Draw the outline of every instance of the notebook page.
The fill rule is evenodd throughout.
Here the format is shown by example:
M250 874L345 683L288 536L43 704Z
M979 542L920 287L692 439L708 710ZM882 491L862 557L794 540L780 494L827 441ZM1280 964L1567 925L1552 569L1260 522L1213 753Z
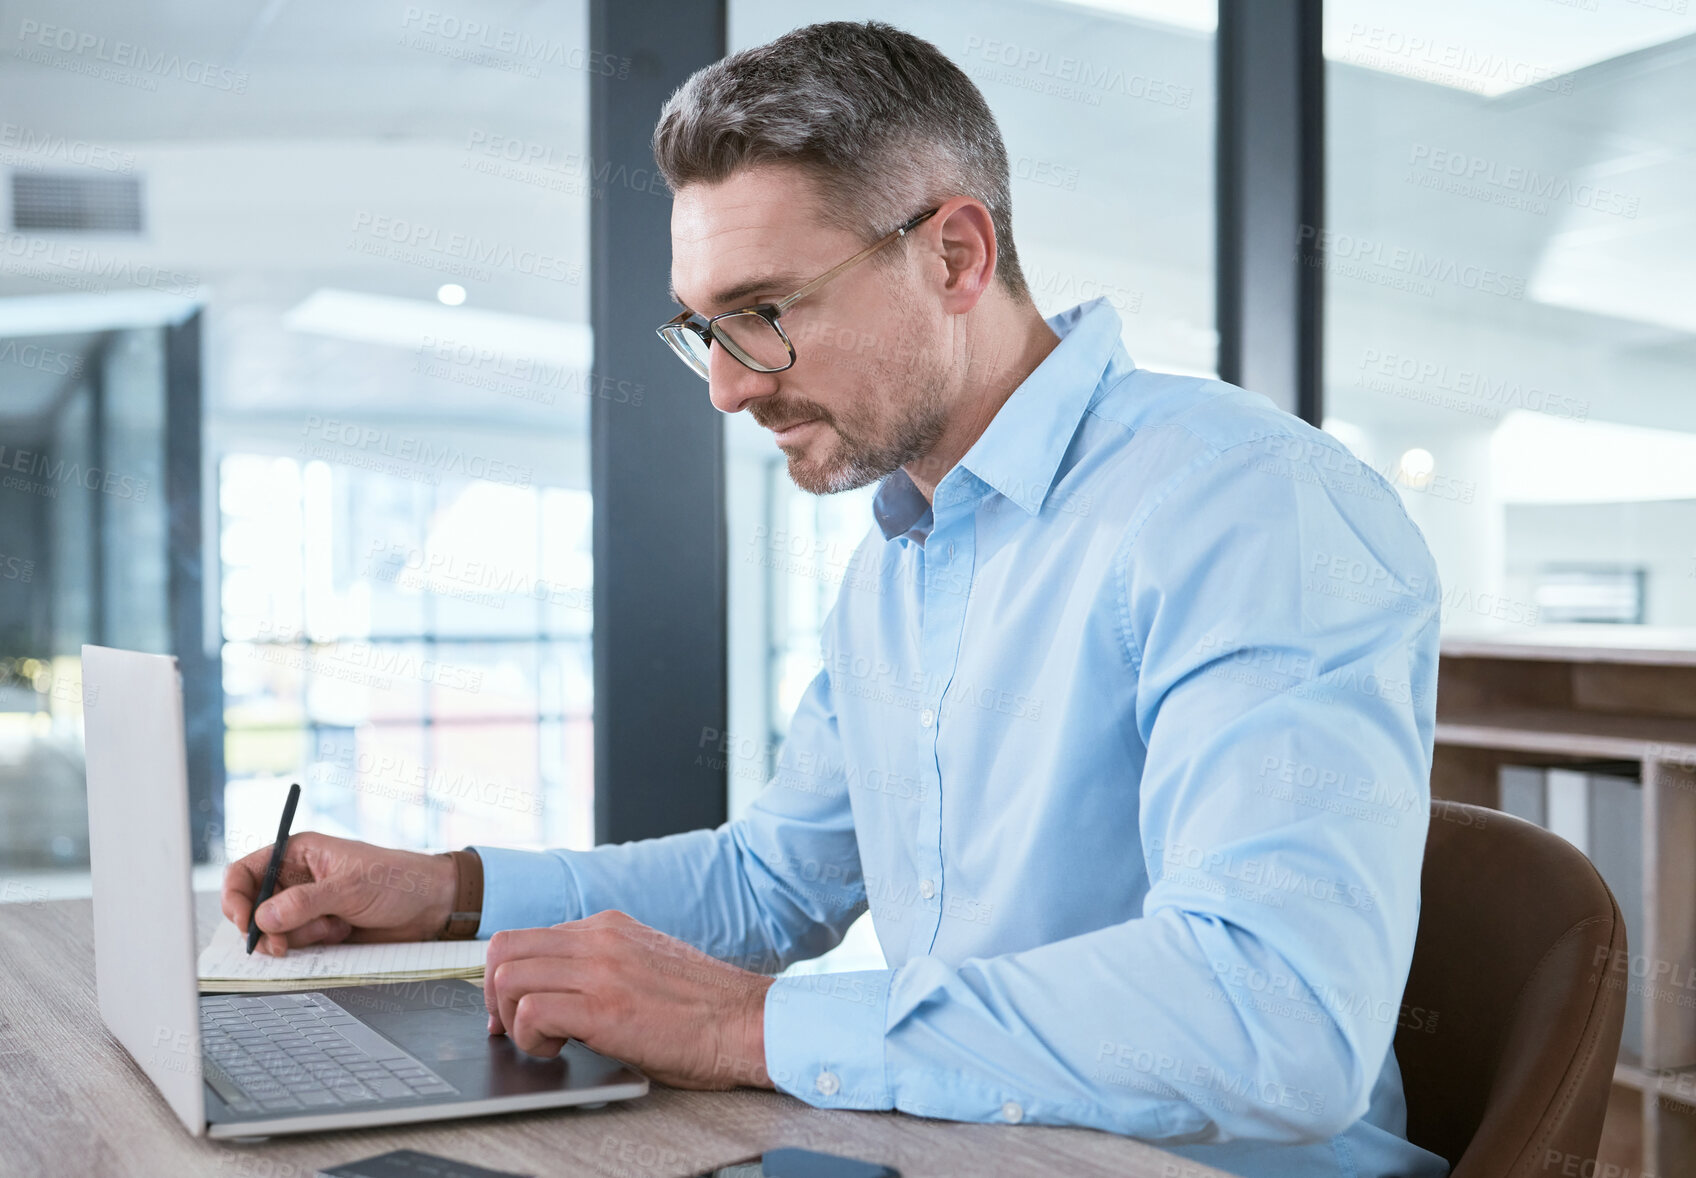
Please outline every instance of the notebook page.
M270 982L309 979L363 978L396 975L474 976L480 974L486 960L487 940L436 941L324 945L293 948L282 958L246 953L245 935L226 919L220 920L211 942L199 957L198 973L201 980Z

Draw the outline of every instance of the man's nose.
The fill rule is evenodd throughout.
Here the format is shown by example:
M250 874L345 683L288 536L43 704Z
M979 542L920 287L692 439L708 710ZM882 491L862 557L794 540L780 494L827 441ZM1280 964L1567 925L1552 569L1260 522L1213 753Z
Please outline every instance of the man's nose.
M709 350L708 374L710 399L715 407L725 413L741 412L751 402L776 393L780 374L755 372L738 361L721 345L715 342Z

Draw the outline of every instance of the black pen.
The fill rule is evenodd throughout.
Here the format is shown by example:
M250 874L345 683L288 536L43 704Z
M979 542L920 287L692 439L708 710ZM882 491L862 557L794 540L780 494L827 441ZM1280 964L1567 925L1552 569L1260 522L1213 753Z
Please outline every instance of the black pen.
M261 935L261 931L257 923L257 911L273 894L283 861L291 825L301 791L298 783L293 783L286 801L273 850L263 880L260 891L251 913L247 936L247 953L251 955Z

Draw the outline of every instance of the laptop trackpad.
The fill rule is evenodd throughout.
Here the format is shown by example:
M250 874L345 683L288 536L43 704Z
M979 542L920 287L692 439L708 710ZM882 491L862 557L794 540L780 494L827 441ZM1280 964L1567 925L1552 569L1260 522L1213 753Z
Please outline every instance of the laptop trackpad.
M490 1097L619 1083L641 1083L641 1077L617 1061L599 1055L573 1040L556 1057L546 1058L526 1054L506 1035L490 1036L482 989L464 980L437 980L428 982L398 983L327 991L329 996L374 1030L419 1060L431 1065L469 1097L481 1090Z
M523 1052L506 1036L491 1036L487 1030L487 1014L481 989L463 981L401 984L364 988L363 995L333 993L336 1000L370 1027L418 1059L433 1065L464 1092L484 1088L490 1096L562 1089L583 1081L570 1065L567 1053L557 1058L533 1057Z

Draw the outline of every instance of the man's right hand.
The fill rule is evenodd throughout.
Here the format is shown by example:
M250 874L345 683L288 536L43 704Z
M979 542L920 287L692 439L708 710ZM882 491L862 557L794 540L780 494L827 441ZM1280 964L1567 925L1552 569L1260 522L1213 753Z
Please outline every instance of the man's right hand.
M388 849L311 832L290 836L274 894L259 910L258 920L262 935L256 950L280 957L289 948L321 943L429 940L441 935L451 914L457 888L457 871L452 857ZM244 934L273 850L267 845L228 866L222 894L222 911Z

